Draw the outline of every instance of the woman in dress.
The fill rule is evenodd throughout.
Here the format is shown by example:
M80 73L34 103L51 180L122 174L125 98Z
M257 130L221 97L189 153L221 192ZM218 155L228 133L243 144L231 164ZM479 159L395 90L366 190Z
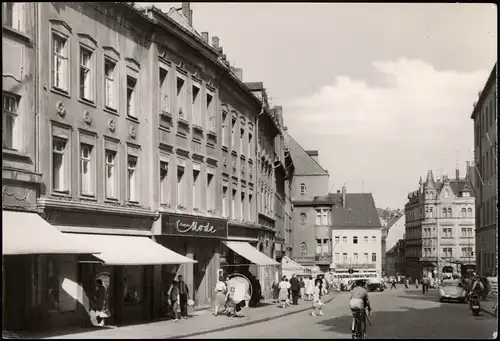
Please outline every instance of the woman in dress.
M180 290L179 292L178 282L174 280L168 294L170 299L170 306L172 307L172 311L175 323L179 321L179 317L181 313L180 304Z
M220 310L223 310L225 305L227 288L223 277L221 276L215 286L214 292L215 291L216 293L214 315L217 316L219 309L219 308L223 308Z
M288 289L290 288L290 284L287 280L285 275L284 277L283 275L282 280L279 284L279 303L283 309L284 308L286 307L286 302L288 298Z
M314 288L315 286L312 276L309 276L309 278L306 283L305 292L305 294L307 298L307 300L311 300L314 292Z
M324 305L320 298L321 288L320 283L321 282L317 281L313 296L313 309L311 313L312 316L323 316L324 314L322 310L322 306Z

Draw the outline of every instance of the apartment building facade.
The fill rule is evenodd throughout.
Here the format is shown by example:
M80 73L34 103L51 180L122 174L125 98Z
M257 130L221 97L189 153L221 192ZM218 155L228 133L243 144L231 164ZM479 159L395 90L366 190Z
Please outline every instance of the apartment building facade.
M488 276L495 276L498 272L498 223L497 164L498 145L497 124L497 66L496 62L483 89L479 94L479 100L475 103L471 118L474 122L474 162L477 175L474 185L476 196L475 220L476 224L476 259L478 271L482 274Z
M474 207L475 199L471 181L470 167L467 167L468 171L464 178L460 178L458 169L453 180L446 176L436 182L430 169L428 173L425 183L420 179L418 190L409 193L405 211L406 223L405 230L405 255L407 262L406 276L413 278L419 278L423 276L433 278L446 278L456 274L466 273L475 269L474 248L475 250L474 219Z
M33 25L32 38L13 30L15 44L3 37L4 52L9 52L8 66L4 60L3 112L19 118L15 109L23 107L22 130L13 130L12 139L4 142L6 153L17 159L12 164L2 160L3 178L10 174L13 185L4 190L4 208L12 200L26 203L11 205L38 212L37 232L43 224L54 229L46 239L60 240L67 248L28 257L26 271L12 277L11 284L26 278L22 313L6 308L17 324L14 328L57 328L88 323L89 298L96 280L100 279L106 288L112 316L106 322L117 325L149 320L163 313L161 296L176 275L183 274L197 309L209 306L213 299L213 288L220 273L227 270L222 264L230 252L246 259L246 265L267 258L257 250L244 249L248 238L262 242L270 231L259 226L256 202L257 116L263 105L231 71L216 38L208 45L208 34L199 35L192 27L192 11L183 3L183 9L164 13L155 8L143 9L128 3L36 3L26 16ZM19 37L30 47L33 39L39 47L39 55L31 56L28 48L17 47ZM31 71L25 82L16 70ZM6 263L6 273L11 274L17 263ZM241 223L229 232L227 220ZM19 61L27 65L17 66L11 61L10 53ZM235 124L230 128L224 124L224 115ZM264 266L278 264L268 256ZM230 202L223 193L237 193ZM6 298L15 286L6 284ZM241 226L245 221L254 221L249 228ZM265 248L271 249L271 236ZM4 82L9 76L15 83ZM4 73L10 68L13 77ZM29 88L34 92L24 97ZM10 42L12 50L4 49Z

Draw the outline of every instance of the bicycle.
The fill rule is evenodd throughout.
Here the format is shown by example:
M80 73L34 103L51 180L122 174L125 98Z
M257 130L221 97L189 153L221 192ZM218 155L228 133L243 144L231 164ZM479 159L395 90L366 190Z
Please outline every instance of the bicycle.
M354 330L352 334L352 339L365 339L366 337L366 324L367 320L366 316L366 308L362 309L364 310L360 310L360 309L356 311L354 316L355 318ZM365 323L364 324L364 329L362 332L361 329L363 324L361 319L363 319ZM369 309L368 314L370 314L370 310Z

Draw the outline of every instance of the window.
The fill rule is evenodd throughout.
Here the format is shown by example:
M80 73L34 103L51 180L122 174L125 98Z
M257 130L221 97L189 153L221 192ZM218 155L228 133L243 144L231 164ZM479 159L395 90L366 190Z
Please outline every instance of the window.
M136 170L138 159L136 156L128 155L127 158L128 180L128 186L127 190L128 196L128 201L134 202L138 202L137 183L137 172Z
M358 237L357 236L353 236L353 244L358 244Z
M358 261L358 253L354 253L353 256L353 262L358 263L359 259Z
M237 191L238 190L234 189L232 191L232 196L231 201L232 199L231 206L231 218L235 219L236 215L236 199Z
M198 169L193 169L193 179L192 190L193 204L193 208L196 210L200 209L199 194L199 188L200 190L199 184L199 180L200 170Z
M322 248L322 240L320 239L316 239L316 254L321 254Z
M330 240L328 239L323 239L322 250L322 254L327 254L329 252L329 248Z
M116 199L118 196L118 175L115 166L116 152L112 150L106 150L105 153L106 175L106 184L105 182L106 190L106 197L109 199Z
M243 155L244 153L244 147L245 135L245 131L244 129L240 129L240 155Z
M443 217L445 218L449 215L447 214L448 212L446 208L443 208L442 213L443 213Z
M252 194L249 194L248 199L248 208L247 219L249 222L253 221L252 216L253 198Z
M347 253L343 253L343 262L347 262L348 261L348 257Z
M61 192L68 191L69 187L69 179L67 179L69 172L69 155L66 155L67 140L57 137L53 137L53 150L52 161L53 165L52 170L52 180L53 190Z
M240 217L242 221L243 221L246 215L245 212L245 193L243 192L241 192L241 200L240 205L241 203Z
M222 114L222 144L227 147L228 143L227 138L227 126L228 128L227 121L227 114L228 113L224 112Z
M335 243L336 245L340 243L340 237L339 236L335 236Z
M159 92L159 107L161 112L171 113L170 112L169 90L168 81L168 71L164 68L160 67L159 70L159 83L160 87Z
M228 217L227 212L227 205L228 207L227 196L228 188L227 186L223 186L222 195L222 217Z
M368 253L364 253L364 262L367 263L368 263L369 259L369 257Z
M328 210L324 209L324 211L323 209L321 213L322 215L322 225L329 225L329 219Z
M300 186L300 195L302 195L302 196L306 194L306 187L304 183L301 183Z
M461 216L462 218L466 218L467 215L466 208L462 208L461 211Z
M213 94L207 93L206 96L206 117L208 117L208 129L212 131L216 131L216 117L214 113L214 103L213 98L214 98Z
M177 96L178 116L180 117L184 117L185 115L184 111L185 109L184 107L185 105L186 96L185 91L186 93L185 84L185 80L179 77L178 76L176 82Z
M448 217L450 218L454 217L452 215L452 209L450 208L448 208Z
M80 177L81 193L82 195L93 196L95 193L95 166L93 160L93 146L83 143L80 146Z
M25 3L6 2L2 4L2 25L9 27L22 32L25 30Z
M69 87L69 58L68 39L59 33L53 32L52 35L52 49L53 53L52 76L52 86L57 89L68 93Z
M429 209L430 214L428 215L433 218L434 216L433 208L432 205Z
M235 137L236 131L236 118L232 117L231 126L231 147L234 151L235 150L236 136Z
M376 262L377 259L376 254L377 253L372 253L372 262Z
M346 244L347 244L347 236L344 236L343 239L343 243Z
M80 67L79 84L80 98L94 103L94 74L92 69L93 67L92 61L93 63L93 51L90 50L81 46L80 47Z
M300 219L301 223L306 223L307 217L305 213L301 213L300 215Z
M247 157L250 159L254 158L253 157L253 138L251 133L249 133L248 136L248 150Z
M128 76L127 77L127 115L133 117L137 117L136 108L136 85L137 81L134 77Z
M124 293L123 302L126 304L131 304L138 303L142 301L144 297L144 267L140 266L123 266L123 281Z
M165 161L160 161L160 203L163 204L169 204L170 202L170 189L169 178L168 173L169 163Z
M185 194L186 196L185 189L186 191L185 184L185 167L178 164L177 169L177 204L179 208L184 208L185 202Z
M65 260L58 258L49 256L47 260L47 280L48 310L51 312L71 312L77 310L77 300L79 288L77 280L77 263L72 260Z
M18 109L19 99L17 96L3 92L2 95L2 148L15 149L18 139L16 139L17 131L16 121L18 114Z
M335 253L335 262L339 262L340 260L340 253Z
M301 254L306 254L307 252L307 246L305 242L302 242L300 245L300 250Z
M115 83L116 76L115 72L116 68L116 63L108 58L105 58L104 65L105 89L105 105L107 108L117 110L117 83Z
M376 236L372 236L372 244L376 244Z
M212 211L212 213L215 209L215 201L216 203L215 193L214 188L215 190L215 183L214 174L212 173L207 172L207 210Z
M322 224L321 220L322 216L320 211L316 211L316 225L322 225Z
M364 236L364 244L368 244L368 236Z
M200 87L194 84L192 86L192 111L193 119L192 117L193 122L195 125L202 126L201 119L201 92Z

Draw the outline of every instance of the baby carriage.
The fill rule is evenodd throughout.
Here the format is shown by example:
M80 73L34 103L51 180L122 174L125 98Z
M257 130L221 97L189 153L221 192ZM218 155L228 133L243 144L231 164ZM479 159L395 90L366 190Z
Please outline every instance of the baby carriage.
M251 285L249 281L244 275L237 274L228 280L228 292L226 298L226 315L229 317L246 317L244 310L248 307L252 292Z

